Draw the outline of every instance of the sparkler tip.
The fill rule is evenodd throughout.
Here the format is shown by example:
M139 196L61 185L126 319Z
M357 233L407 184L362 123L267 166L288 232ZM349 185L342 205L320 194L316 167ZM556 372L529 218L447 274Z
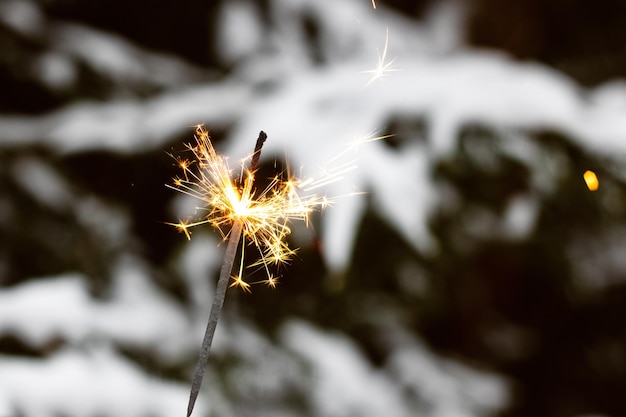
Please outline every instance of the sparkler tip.
M267 135L264 131L260 131L255 147L249 170L250 171L254 172L256 169L258 165L261 150L264 143L267 139Z

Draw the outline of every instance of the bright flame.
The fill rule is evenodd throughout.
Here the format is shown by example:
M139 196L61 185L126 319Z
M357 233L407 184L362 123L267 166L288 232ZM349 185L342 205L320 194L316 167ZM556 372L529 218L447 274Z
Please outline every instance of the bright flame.
M372 74L369 80L365 86L366 87L375 81L389 74L386 73L398 71L394 66L395 58L385 64L387 52L389 37L388 27L386 31L386 36L385 43L382 55L378 54L378 61L377 65L374 69L361 72L368 74Z
M583 177L589 190L592 191L596 191L599 187L599 181L596 175L593 171L589 170L588 170L584 173Z
M243 167L238 181L233 180L226 158L216 152L210 140L209 133L200 126L196 126L195 145L187 144L187 148L193 152L195 159L191 161L175 158L182 171L182 177L178 177L173 180L174 185L169 187L203 201L207 214L197 221L190 223L183 221L176 223L169 223L190 238L189 228L204 224L218 228L225 240L230 232L225 232L236 221L242 223L242 252L239 272L231 286L239 286L249 292L249 284L243 280L245 244L254 244L261 254L261 259L250 266L261 266L266 270L267 278L263 282L274 288L277 278L271 274L269 266L281 264L289 261L296 251L288 246L285 240L291 232L289 221L300 220L308 224L310 214L317 209L327 206L329 202L326 198L314 195L301 197L297 191L304 182L286 173L286 179L278 175L273 178L265 189L259 192L254 188L255 172Z

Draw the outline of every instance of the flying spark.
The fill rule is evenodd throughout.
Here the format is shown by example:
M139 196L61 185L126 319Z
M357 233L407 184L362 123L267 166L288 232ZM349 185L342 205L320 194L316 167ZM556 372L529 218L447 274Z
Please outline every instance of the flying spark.
M346 149L338 154L329 161L329 163L334 161L338 159L346 153L352 151L357 150L363 145L367 143L386 139L395 136L395 134L382 135L378 135L379 131L371 131L364 134L360 133L354 136L348 141Z
M376 4L375 0L372 0L372 3L373 9L376 9Z
M589 190L592 191L596 191L599 187L599 181L596 175L593 171L589 170L588 170L584 173L583 177Z
M369 86L373 82L385 76L390 72L398 71L398 69L394 68L395 58L388 62L385 62L387 53L389 37L389 32L387 27L386 33L386 37L382 55L379 52L377 66L371 70L364 71L361 73L371 74L371 76L365 87Z
M171 188L201 200L204 204L200 209L207 213L198 220L191 222L182 220L177 223L168 223L190 238L192 227L207 224L218 229L226 241L235 223L241 224L241 242L242 251L239 272L233 279L231 286L238 286L245 290L249 290L250 283L245 282L243 277L245 248L249 243L259 248L260 260L250 266L261 266L266 271L267 279L262 281L273 287L276 283L276 279L270 271L270 267L288 262L296 251L288 246L285 239L291 232L290 223L295 220L303 221L308 224L310 214L314 211L329 205L330 201L324 197L316 195L301 197L299 191L307 183L306 191L312 189L310 181L305 182L286 173L271 178L266 188L260 191L254 187L256 166L255 162L247 169L243 164L238 180L234 180L226 158L215 151L207 131L200 126L196 127L195 144L186 145L195 157L192 161L176 158L177 163L182 171L182 175L174 179Z

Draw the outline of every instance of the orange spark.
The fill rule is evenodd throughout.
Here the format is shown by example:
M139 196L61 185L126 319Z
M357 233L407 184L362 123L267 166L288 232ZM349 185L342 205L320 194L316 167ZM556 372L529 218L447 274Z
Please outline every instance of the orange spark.
M596 191L599 187L599 181L596 175L593 171L589 170L588 170L584 173L583 177L589 190L592 191Z

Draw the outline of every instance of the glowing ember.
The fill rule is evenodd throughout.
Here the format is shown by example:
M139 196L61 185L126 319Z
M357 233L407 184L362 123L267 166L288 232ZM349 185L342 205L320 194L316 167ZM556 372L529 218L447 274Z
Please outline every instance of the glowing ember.
M599 187L599 181L596 175L593 171L589 170L588 170L584 173L583 177L589 190L592 191L596 191Z

